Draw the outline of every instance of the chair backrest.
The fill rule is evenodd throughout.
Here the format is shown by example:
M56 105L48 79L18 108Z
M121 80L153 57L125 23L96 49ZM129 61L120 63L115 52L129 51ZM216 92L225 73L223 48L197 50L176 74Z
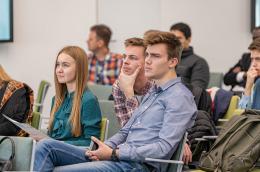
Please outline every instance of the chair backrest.
M109 138L118 132L120 128L121 128L119 123L116 117L114 109L114 103L113 101L101 100L100 99L99 103L101 110L101 114L109 120L108 134L108 138Z
M13 167L13 171L31 171L33 170L34 156L34 151L36 143L37 142L30 137L23 137L9 136L14 140L15 144L15 157ZM6 159L6 157L10 155L10 150L11 146L9 142L8 141L4 141L0 146L0 158L5 159ZM5 136L0 136L0 140L3 137Z
M101 126L100 140L104 142L106 140L107 140L108 131L109 121L106 117L102 117Z
M219 87L220 89L223 81L223 73L214 72L210 72L210 78L208 88L215 87Z
M231 97L233 98L231 98L229 106L226 113L223 117L225 119L229 119L233 116L235 111L238 107L239 99L240 99L239 96L235 95L233 96Z
M50 83L48 81L42 80L40 83L37 94L37 96L34 106L35 104L34 109L34 111L38 112L42 112L42 108L43 102L47 93L48 89L50 85Z
M39 129L39 127L41 116L40 112L33 112L33 114L31 126L32 126L37 129Z
M182 161L184 150L184 146L187 140L187 132L186 132L183 137L183 138L180 142L178 146L171 159L172 160L178 161ZM180 172L182 171L183 165L185 163L170 163L168 166L167 172Z
M97 96L98 100L108 100L110 95L112 94L112 86L106 85L100 85L96 84L92 85L89 84L88 86L89 88L93 93L93 94Z

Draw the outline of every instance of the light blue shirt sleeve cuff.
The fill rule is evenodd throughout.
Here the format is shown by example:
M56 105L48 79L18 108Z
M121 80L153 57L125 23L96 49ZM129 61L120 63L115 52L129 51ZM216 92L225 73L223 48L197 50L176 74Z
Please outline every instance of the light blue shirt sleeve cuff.
M239 103L239 107L242 109L244 109L248 108L248 104L250 100L251 96L248 96L242 95L242 97Z
M118 146L119 150L119 159L122 160L135 160L135 161L137 160L135 156L131 156L130 153L131 147L127 144L122 144Z

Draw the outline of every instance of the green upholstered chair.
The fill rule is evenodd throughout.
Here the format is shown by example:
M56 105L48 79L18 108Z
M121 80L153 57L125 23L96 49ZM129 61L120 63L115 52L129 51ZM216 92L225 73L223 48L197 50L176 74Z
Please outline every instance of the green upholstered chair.
M106 117L102 117L101 126L100 140L104 142L106 140L107 140L108 131L109 121Z
M49 87L50 87L50 83L48 81L42 80L40 83L37 94L37 97L34 104L34 111L38 112L42 112L43 107L43 103Z
M210 72L210 78L208 88L215 87L219 87L220 89L223 81L223 73L214 72Z
M108 100L109 97L112 93L112 86L102 85L97 85L99 84L90 85L89 83L88 87L98 99L99 100Z
M237 108L238 108L238 104L240 99L239 96L235 95L233 96L231 97L233 98L231 98L229 106L226 113L223 117L224 118L222 118L218 120L220 124L225 121L228 121L232 116L236 114L237 113L234 113Z
M35 140L34 140L30 137L23 137L9 136L14 140L15 144L15 157L12 171L31 171L33 170L34 156L34 150L36 142ZM7 140L0 145L0 158L3 159L10 155L11 147L11 145L9 141ZM5 136L0 136L0 138L1 138Z
M103 117L106 117L109 121L108 134L108 138L109 138L118 132L120 128L121 128L119 123L115 114L114 107L114 102L112 101L104 100L100 100L99 103L101 109L101 113Z
M39 129L40 121L41 117L40 112L34 112L36 111L32 112L33 114L33 116L31 126L32 126L37 129Z

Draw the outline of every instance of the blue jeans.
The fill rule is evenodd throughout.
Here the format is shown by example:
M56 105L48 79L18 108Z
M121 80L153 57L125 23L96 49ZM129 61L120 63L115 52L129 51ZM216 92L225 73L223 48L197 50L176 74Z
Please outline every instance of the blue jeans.
M52 139L44 139L38 143L36 148L35 155L34 167L34 171L69 171L102 172L150 172L142 163L126 161L120 161L116 162L112 161L92 161L85 156L86 149L82 148L72 145L68 144Z

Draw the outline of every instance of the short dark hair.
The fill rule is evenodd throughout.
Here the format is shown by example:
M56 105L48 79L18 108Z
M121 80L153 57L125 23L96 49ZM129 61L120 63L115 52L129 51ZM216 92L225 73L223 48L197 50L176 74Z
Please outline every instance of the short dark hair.
M150 45L161 44L159 43L165 44L167 45L167 49L168 57L169 59L173 58L177 58L180 63L181 57L182 47L181 43L177 37L172 33L170 32L165 32L159 31L157 32L152 32L146 35L144 41L146 46Z
M111 29L107 26L103 24L97 24L99 25L95 25L90 28L90 32L91 31L95 32L98 38L104 41L106 47L108 47L112 34L112 33Z
M145 43L144 45L144 40L140 38L134 37L132 38L126 39L124 43L125 47L132 46L138 46L146 48Z
M170 29L170 31L175 30L177 30L183 33L186 39L187 39L191 37L191 29L188 24L180 22L180 23L173 24Z
M248 48L250 50L256 50L260 51L260 37L257 38L253 40L253 41Z
M255 28L254 29L252 35L253 40L259 37L260 37L260 26L259 26Z

